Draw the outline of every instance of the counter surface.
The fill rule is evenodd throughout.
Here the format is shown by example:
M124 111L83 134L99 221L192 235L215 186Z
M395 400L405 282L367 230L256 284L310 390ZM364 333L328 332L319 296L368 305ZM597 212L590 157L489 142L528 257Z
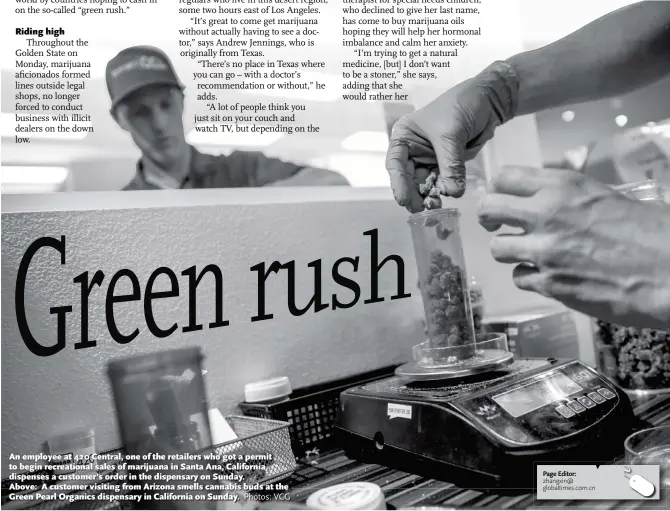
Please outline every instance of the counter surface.
M483 509L627 509L670 509L668 498L670 494L670 488L661 493L661 499L654 501L538 501L534 493L511 496L505 496L462 488L449 483L433 480L377 465L364 464L350 459L340 450L334 450L301 460L301 468L294 473L288 481L281 482L290 486L290 500L294 503L304 503L310 494L319 489L342 483L360 481L371 482L380 486L385 494L388 509L401 509L410 507L437 506L448 508ZM670 396L659 396L655 397L632 399L636 415L641 419L655 425L670 425Z
M511 495L502 495L465 488L378 465L363 464L348 458L343 451L335 449L327 452L313 454L299 461L298 469L289 477L280 482L288 487L289 498L285 501L265 502L261 504L261 509L299 509L313 492L333 485L350 482L371 482L380 486L385 495L387 508L396 510L429 506L439 506L445 509L603 509L620 509L624 510L643 509L670 509L670 488L661 491L661 498L653 501L538 501L534 493ZM635 413L640 419L654 425L670 425L670 395L641 399L633 399ZM104 503L90 500L85 502L77 502L69 506L66 502L42 502L31 509L133 509L131 502L117 501ZM19 509L31 506L24 501L9 502L7 491L12 480L3 480L2 509Z

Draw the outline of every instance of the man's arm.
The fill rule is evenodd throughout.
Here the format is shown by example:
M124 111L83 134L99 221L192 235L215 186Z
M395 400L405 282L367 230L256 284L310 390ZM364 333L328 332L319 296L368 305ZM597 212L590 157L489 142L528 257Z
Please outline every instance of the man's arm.
M522 115L571 104L585 102L623 94L652 83L670 73L670 2L650 0L641 2L619 9L596 20L562 39L539 49L519 54L506 60L517 72L519 84L519 93L516 115Z
M309 167L303 167L295 174L288 178L270 183L266 186L349 186L350 184L346 178L340 174L336 172L324 169Z
M484 227L494 224L521 228L524 233L512 235L501 234L492 239L490 248L493 259L501 263L516 265L513 271L514 283L521 289L538 293L561 302L569 308L595 318L624 326L665 329L670 328L670 245L667 241L670 236L670 206L632 200L593 178L576 171L525 167L503 167L491 180L486 195L480 203L479 220Z

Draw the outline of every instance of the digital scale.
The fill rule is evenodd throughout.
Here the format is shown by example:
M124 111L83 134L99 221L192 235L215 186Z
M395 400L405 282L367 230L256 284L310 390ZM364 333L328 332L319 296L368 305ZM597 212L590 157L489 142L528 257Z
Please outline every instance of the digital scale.
M395 376L349 389L342 393L336 429L346 453L352 458L367 463L378 464L471 488L535 491L535 465L541 463L610 463L623 454L623 442L637 424L629 397L608 379L590 367L576 360L538 359L516 359L509 353L492 364L481 364L445 372L423 368L413 362L397 368Z

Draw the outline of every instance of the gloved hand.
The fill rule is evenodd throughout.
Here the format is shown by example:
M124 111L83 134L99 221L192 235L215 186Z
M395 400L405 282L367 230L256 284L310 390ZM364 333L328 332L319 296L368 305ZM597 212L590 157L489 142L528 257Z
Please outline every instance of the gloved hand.
M420 191L420 187L432 173L436 175L430 179L442 196L461 197L465 191L465 162L475 157L487 141L491 139L497 127L513 118L515 114L519 86L514 68L503 62L495 62L478 75L452 88L424 107L398 120L393 128L386 160L386 166L396 202L413 213L429 208L439 207L439 197L425 197L425 188Z

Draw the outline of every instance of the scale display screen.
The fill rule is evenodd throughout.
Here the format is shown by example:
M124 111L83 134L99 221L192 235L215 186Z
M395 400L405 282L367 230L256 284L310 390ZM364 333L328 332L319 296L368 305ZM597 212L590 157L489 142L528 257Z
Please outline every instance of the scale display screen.
M493 396L492 399L508 413L516 418L563 398L582 391L583 388L565 375L561 373L557 373L554 375L514 390Z

